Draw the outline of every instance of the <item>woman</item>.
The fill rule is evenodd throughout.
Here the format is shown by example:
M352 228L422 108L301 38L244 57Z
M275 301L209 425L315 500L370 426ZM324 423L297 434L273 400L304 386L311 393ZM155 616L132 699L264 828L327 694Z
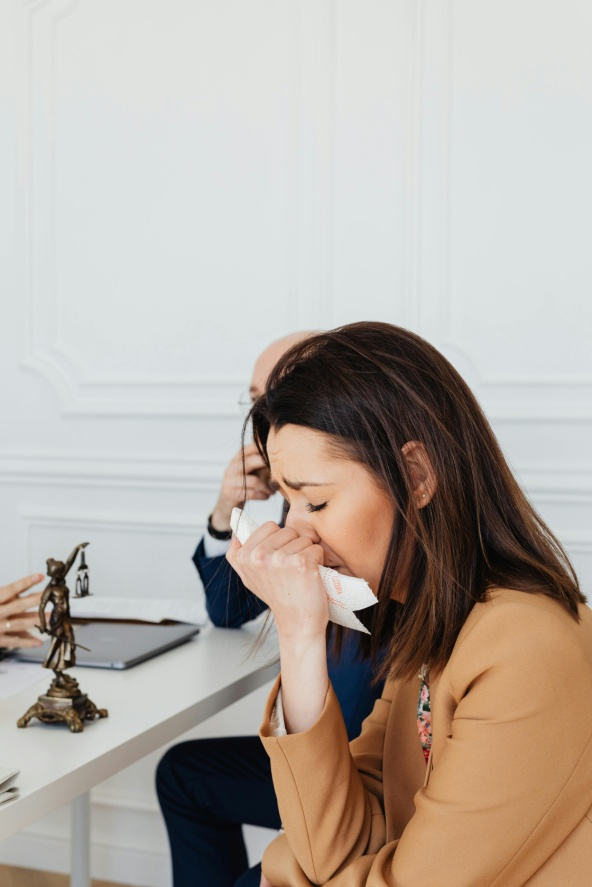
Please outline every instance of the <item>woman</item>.
M284 529L267 522L241 547L235 539L227 556L247 586L268 604L276 618L282 674L269 700L260 734L270 758L285 833L272 843L264 855L262 885L276 887L328 884L338 887L485 887L589 887L592 876L592 618L566 555L518 488L479 405L457 372L433 347L412 333L386 324L361 322L319 335L293 348L279 363L251 413L255 438L289 507ZM383 647L389 632L389 654L377 673L389 676L382 697L350 747L327 676L325 641L327 605L317 566L321 563L367 580L380 602L362 614L370 628L373 651ZM385 616L390 598L397 602L394 631Z

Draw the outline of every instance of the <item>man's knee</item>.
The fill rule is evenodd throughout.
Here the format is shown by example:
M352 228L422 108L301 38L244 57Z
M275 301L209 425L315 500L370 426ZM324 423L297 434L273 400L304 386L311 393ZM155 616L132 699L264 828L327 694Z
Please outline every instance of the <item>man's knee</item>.
M161 803L172 797L177 797L185 794L189 783L188 774L189 769L195 771L200 757L198 741L187 741L173 746L167 750L157 765L155 778L157 795Z

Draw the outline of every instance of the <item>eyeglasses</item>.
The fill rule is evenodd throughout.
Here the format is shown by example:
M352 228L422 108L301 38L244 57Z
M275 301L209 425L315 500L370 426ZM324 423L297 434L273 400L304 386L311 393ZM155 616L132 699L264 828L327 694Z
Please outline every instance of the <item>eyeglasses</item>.
M253 401L248 391L241 392L238 402L238 404L242 418L246 418L248 415L253 405Z

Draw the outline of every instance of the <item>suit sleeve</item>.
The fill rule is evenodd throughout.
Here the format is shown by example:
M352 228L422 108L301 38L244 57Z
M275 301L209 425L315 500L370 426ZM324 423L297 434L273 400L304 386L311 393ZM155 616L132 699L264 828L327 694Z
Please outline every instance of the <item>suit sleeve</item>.
M582 704L582 694L592 683L592 656L568 614L521 603L489 608L454 652L439 687L433 714L434 743L429 781L415 796L415 810L398 841L386 842L385 819L382 808L382 758L388 699L379 700L357 743L352 743L354 758L349 753L332 692L318 721L307 732L273 740L266 735L264 721L261 736L270 756L283 824L287 872L299 869L308 883L376 887L415 887L422 883L448 887L522 887L563 841L589 808L592 767L592 706ZM284 880L280 843L274 842L264 856L263 871L275 887L300 887L306 880Z
M219 627L237 628L259 616L268 607L260 599L245 587L240 578L230 566L224 556L210 558L206 557L202 538L193 556L194 563L204 586L206 607L209 616L213 624Z
M362 723L372 710L375 702L382 694L383 682L373 685L373 667L370 659L363 659L360 653L360 636L358 632L351 631L345 633L339 658L335 652L333 640L330 639L328 649L328 672L333 689L339 702L348 736L350 741L358 737L362 728Z

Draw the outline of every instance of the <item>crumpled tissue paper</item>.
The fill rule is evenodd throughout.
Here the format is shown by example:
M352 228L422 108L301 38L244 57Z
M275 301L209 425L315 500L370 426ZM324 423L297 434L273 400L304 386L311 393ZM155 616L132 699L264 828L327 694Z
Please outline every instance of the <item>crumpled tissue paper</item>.
M377 599L365 580L344 575L333 569L319 565L318 569L326 592L329 612L329 618L333 623L368 634L370 633L353 611L364 609L377 603ZM257 529L257 524L239 508L234 508L231 517L231 526L240 543L244 544L252 533Z

